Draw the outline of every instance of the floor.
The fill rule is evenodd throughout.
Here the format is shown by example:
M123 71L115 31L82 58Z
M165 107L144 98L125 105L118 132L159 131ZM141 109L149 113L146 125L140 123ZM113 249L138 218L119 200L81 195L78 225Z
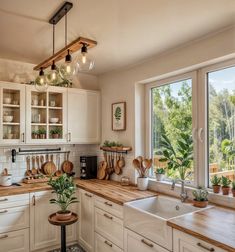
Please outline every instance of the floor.
M68 247L67 248L66 252L87 252L77 244L73 245L72 245ZM52 252L60 252L60 249L55 249L57 250L49 251Z

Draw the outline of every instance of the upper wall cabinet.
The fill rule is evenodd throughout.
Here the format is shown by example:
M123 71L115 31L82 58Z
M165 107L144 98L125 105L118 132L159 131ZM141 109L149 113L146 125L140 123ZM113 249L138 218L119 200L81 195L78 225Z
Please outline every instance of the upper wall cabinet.
M100 139L100 93L96 91L92 91L77 89L68 89L68 138L69 142L74 143L86 144L87 143L99 143Z
M67 89L63 88L54 87L50 86L46 92L38 92L34 86L26 86L26 142L29 143L67 143Z
M1 124L0 131L0 144L21 144L25 142L25 85L4 82L0 82L0 126Z
M100 93L97 91L93 91L70 88L55 87L51 86L44 92L37 91L34 86L12 83L0 82L0 144L4 145L11 144L63 144L67 143L72 144L90 144L99 143L100 139Z

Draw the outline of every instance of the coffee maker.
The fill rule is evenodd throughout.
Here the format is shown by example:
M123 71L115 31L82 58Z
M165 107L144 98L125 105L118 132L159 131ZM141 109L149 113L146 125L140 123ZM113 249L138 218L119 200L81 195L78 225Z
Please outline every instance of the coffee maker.
M97 156L81 156L80 159L80 178L83 179L92 179L97 178Z

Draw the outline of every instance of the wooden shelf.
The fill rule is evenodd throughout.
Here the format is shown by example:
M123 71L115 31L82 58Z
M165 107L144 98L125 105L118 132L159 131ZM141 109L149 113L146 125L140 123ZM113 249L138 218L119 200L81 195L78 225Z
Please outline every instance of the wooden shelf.
M55 123L50 123L49 126L63 126L63 124Z
M125 147L126 146L120 147L107 147L101 146L100 149L104 151L111 152L123 152L127 153L127 152L132 150L132 147L127 147L129 146Z
M46 126L48 124L44 123L31 123L32 126Z
M20 108L20 105L8 104L3 104L3 107L10 108Z
M44 106L39 106L31 105L31 108L40 109L46 109L48 107Z
M12 122L3 122L3 125L9 126L13 126L20 125L20 123Z
M50 107L52 106L48 107L49 109L56 110L62 110L64 108L60 107Z

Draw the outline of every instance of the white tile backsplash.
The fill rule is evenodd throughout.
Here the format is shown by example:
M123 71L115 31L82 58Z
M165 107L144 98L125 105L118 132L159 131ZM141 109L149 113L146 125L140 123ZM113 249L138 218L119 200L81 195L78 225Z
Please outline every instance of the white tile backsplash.
M17 152L18 151L18 147L14 147L10 148L0 147L0 173L2 172L4 168L7 168L9 173L13 175L13 182L20 182L24 178L26 169L26 156L28 155L17 155L16 158L16 162L12 164L11 157L11 149L16 148ZM74 172L76 173L76 177L80 175L80 156L85 155L97 155L99 147L98 145L65 145L61 146L54 146L50 148L56 148L61 147L62 150L66 151L70 151L69 159L74 165ZM23 147L20 148L24 149L34 149L49 148L46 146L27 146ZM60 166L66 157L65 154L60 154ZM56 164L56 154L54 154L54 161Z

